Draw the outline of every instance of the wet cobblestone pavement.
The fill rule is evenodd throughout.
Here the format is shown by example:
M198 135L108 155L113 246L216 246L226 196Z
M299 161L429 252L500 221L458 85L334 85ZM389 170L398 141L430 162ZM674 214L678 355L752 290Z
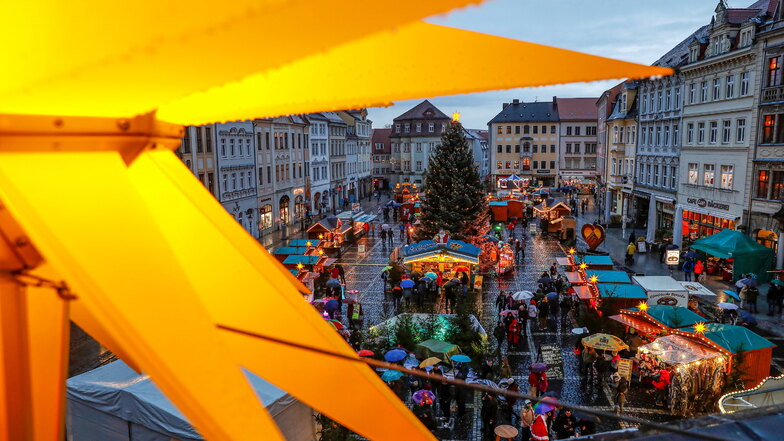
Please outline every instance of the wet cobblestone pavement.
M507 357L515 379L523 391L527 391L529 367L536 359L542 345L555 345L560 348L564 364L564 378L550 378L548 388L564 401L612 412L612 392L607 385L599 386L591 385L582 380L578 371L578 360L572 350L579 337L571 332L572 326L559 323L551 323L551 328L543 332L535 329L528 322L527 337L518 350L509 351L504 342L502 357ZM343 253L339 261L346 270L346 290L358 290L364 313L364 327L370 327L394 316L392 299L385 299L381 270L388 262L390 253L395 249L383 243L377 233L373 235L365 236ZM516 266L515 270L504 276L487 275L484 279L480 320L488 335L492 332L498 318L494 300L500 290L516 292L522 290L535 291L537 278L554 262L555 257L562 255L562 250L554 239L528 236L526 258ZM481 440L479 410L481 406L478 394L467 400L466 417L456 422L453 429L438 428L433 432L439 440ZM653 399L640 384L633 382L628 395L626 414L654 421L665 421L674 419L664 409L653 406ZM615 421L601 421L597 427L601 431L628 427ZM521 404L516 404L513 414L519 415ZM401 246L400 236L396 234L394 245ZM390 222L393 231L398 232L398 224ZM358 245L364 245L365 252L360 255ZM515 234L519 235L523 233L518 229Z

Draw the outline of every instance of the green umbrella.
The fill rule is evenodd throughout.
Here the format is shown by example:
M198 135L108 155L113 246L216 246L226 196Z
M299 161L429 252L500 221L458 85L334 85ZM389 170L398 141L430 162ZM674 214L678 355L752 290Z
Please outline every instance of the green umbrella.
M386 266L382 268L382 272L385 271L392 269L392 267L387 265L388 266Z

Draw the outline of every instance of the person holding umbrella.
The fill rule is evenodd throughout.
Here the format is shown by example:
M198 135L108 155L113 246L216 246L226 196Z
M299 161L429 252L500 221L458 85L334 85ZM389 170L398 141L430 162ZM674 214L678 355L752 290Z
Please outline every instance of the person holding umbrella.
M553 425L554 430L558 439L566 439L574 436L577 423L577 419L572 414L571 409L563 409L554 420Z
M520 343L520 325L518 320L514 316L507 329L507 336L508 350L510 351L517 347Z
M531 439L534 441L549 441L548 419L551 414L553 407L552 405L545 403L540 403L535 410L536 415L530 430L531 434Z

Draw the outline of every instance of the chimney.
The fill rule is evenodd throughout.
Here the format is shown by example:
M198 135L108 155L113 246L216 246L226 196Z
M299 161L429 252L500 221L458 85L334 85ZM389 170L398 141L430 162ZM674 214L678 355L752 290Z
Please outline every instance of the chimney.
M502 110L508 107L509 105L509 103L503 103L502 106Z
M520 100L519 102L519 99L513 99L513 104L519 104Z

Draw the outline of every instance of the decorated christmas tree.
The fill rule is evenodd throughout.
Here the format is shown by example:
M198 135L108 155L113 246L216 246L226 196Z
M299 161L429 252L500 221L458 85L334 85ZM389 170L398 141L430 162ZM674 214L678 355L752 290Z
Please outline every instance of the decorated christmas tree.
M480 243L480 237L486 234L489 229L489 210L484 195L484 188L474 162L473 156L464 134L464 130L457 115L441 137L441 143L430 158L425 178L426 189L420 217L421 226L418 230L418 240L432 239L441 229L450 234L451 238L474 243Z

